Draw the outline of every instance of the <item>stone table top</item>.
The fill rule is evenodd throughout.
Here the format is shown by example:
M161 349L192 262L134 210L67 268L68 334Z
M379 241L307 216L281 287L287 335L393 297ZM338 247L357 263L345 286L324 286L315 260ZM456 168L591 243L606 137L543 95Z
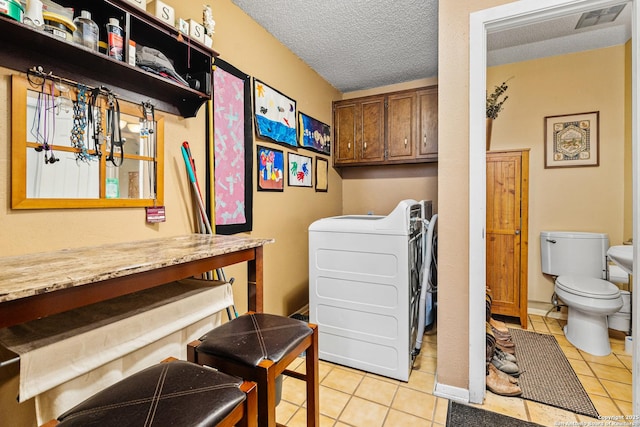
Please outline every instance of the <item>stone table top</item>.
M188 235L70 249L0 258L0 303L87 284L199 260L258 247L275 241L270 239L201 234Z

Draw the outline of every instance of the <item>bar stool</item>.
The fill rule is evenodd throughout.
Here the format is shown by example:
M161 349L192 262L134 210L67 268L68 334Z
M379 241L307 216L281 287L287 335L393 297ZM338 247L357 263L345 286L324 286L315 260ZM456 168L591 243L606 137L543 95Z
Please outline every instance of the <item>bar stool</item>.
M258 423L260 427L276 427L276 388L275 383L277 375L284 374L306 382L307 411L307 427L319 426L318 343L317 325L286 317L261 313L248 313L224 324L210 331L201 338L188 344L187 359L198 364L210 366L232 375L256 382L258 390ZM289 364L303 352L306 352L305 361L306 369L304 374L286 369Z
M99 392L43 426L48 427L98 426L103 427L142 426L172 426L191 427L211 426L228 427L236 425L247 427L257 427L257 407L256 384L208 368L184 361L175 360L169 363L159 363L126 378Z

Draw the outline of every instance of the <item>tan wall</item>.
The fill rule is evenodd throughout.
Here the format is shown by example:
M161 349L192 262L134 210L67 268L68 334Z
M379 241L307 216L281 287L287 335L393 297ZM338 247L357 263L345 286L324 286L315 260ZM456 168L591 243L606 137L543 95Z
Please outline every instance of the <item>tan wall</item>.
M376 167L359 167L343 168L341 172L343 191L342 214L363 214L370 213L384 215L390 213L400 200L408 199L423 200L432 200L435 214L437 210L437 201L438 163L426 164ZM437 84L437 78L430 78L370 89L350 92L344 94L342 99L348 99L433 85Z
M469 108L469 13L508 2L496 0L439 1L439 83L439 127L438 198L439 225L438 230L438 281L439 285L438 308L438 383L468 390L469 342L468 325L469 321L469 269L466 260L460 260L461 254L467 254L469 249L468 229L469 191Z
M26 211L10 210L10 83L7 70L0 70L0 167L0 256L5 256L106 243L184 234L193 232L191 198L180 150L181 141L188 140L197 163L199 178L203 182L204 158L205 110L201 109L197 117L189 119L167 116L165 123L165 198L167 222L156 225L145 224L145 209L106 209ZM308 256L307 228L315 219L341 214L342 188L339 175L331 166L329 172L328 193L317 193L311 188L286 187L283 193L254 192L254 224L252 236L275 238L276 243L265 247L265 311L287 315L308 302ZM326 123L332 123L331 102L340 98L341 94L228 0L211 1L215 23L214 48L223 59L243 71L264 81L297 101L298 109ZM16 415L18 410L15 404L15 386L6 382L15 380L16 372L10 372L3 368L6 376L0 377L0 412ZM246 267L242 265L227 269L227 277L235 276L237 280L234 289L239 312L246 310ZM201 20L202 3L169 1L176 9L176 16ZM255 142L280 148L287 152L287 148L262 141ZM298 151L315 158L315 153L305 150ZM30 425L15 419L18 425Z
M625 46L619 46L492 67L487 70L487 87L489 92L503 81L509 78L508 99L493 126L491 149L530 148L529 207L529 300L549 302L553 293L553 280L541 273L539 233L543 230L565 230L609 233L610 244L620 244L625 236L623 232L625 212L624 182L625 144ZM544 116L600 111L600 159L598 167L561 168L544 169Z
M624 78L625 130L624 167L624 221L623 238L625 241L632 238L633 232L633 199L632 154L632 81L631 77L632 63L632 59L631 40L625 44L625 73Z

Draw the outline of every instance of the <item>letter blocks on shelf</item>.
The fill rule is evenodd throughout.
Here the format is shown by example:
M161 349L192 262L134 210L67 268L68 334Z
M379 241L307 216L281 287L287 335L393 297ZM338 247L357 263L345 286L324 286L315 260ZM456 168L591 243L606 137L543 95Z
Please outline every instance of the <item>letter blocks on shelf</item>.
M163 2L159 0L154 0L147 5L147 11L168 24L173 26L175 22L175 12L174 8Z

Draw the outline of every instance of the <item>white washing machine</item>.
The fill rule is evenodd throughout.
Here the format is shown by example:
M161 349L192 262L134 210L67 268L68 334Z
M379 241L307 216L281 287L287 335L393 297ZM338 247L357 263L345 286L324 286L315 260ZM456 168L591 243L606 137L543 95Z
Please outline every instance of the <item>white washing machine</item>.
M320 359L408 382L412 365L417 325L420 282L420 272L422 265L422 237L421 204L413 200L404 200L387 216L353 215L324 218L313 223L309 228L309 320L319 326L319 355Z

